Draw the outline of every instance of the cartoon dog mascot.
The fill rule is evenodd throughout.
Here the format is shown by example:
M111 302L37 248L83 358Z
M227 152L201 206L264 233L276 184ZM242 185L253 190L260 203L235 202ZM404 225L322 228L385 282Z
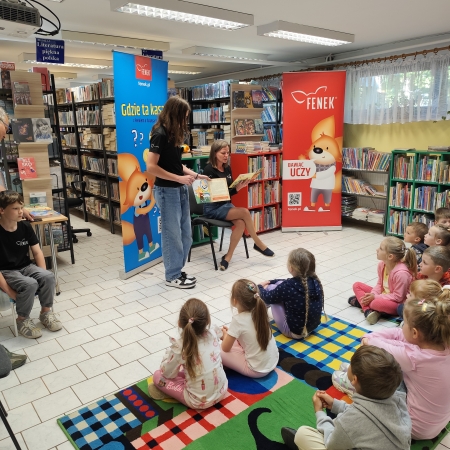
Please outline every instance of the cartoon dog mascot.
M158 243L154 244L151 230L149 212L153 209L155 202L152 192L154 181L154 177L145 172L141 172L139 162L135 156L131 154L126 153L118 155L118 165L119 175L122 180L119 185L121 204L121 214L125 213L130 207L134 208L134 215L132 224L126 221L122 221L122 232L124 245L129 245L136 239L139 250L138 260L141 261L147 258L159 247ZM144 251L144 235L147 239L148 243L148 251Z
M335 123L334 116L330 116L317 124L313 129L311 135L312 144L308 151L308 158L316 164L316 173L311 181L311 201L310 206L305 206L304 211L316 212L316 205L320 195L322 195L324 203L324 207L318 208L318 212L329 211L332 199L332 192L338 192L341 188L341 170L337 170L336 163L341 161L342 155L342 146L343 138L339 137L335 138ZM305 155L301 155L298 159L305 159Z

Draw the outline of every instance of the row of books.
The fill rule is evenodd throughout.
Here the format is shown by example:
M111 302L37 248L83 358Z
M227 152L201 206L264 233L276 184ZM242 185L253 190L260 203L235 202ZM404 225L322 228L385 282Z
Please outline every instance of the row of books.
M86 209L89 213L101 218L105 220L109 220L109 211L108 202L105 200L101 200L94 197L86 197L85 200Z
M85 128L79 136L81 145L82 148L93 149L103 149L103 136L101 130L97 129Z
M63 158L65 167L79 169L78 158L76 154L72 154L64 153Z
M100 179L87 176L84 176L83 179L86 183L86 191L89 193L105 197L109 197L108 196L107 184L105 180ZM111 195L111 199L114 200L119 201L119 184L116 182L110 182Z
M418 161L416 168L416 179L423 181L429 181L443 183L449 183L449 161L439 161L437 157L431 157L425 156Z
M261 168L264 169L257 179L275 178L279 176L278 174L277 155L268 155L266 156L260 156L252 157L248 158L248 172L251 173L255 172Z
M107 162L108 174L118 176L118 160L115 158L107 158Z
M117 150L117 144L116 129L107 127L103 129L103 144L106 151L116 152Z
M230 97L230 86L231 80L225 80L214 83L210 83L202 85L195 86L191 88L192 96L192 101L199 100L211 100L221 98Z
M206 130L202 129L191 129L192 143L193 147L198 148L204 146L210 146L216 140L223 139L230 143L230 126L224 125L219 128L210 128Z
M20 179L18 170L17 168L9 167L9 171L8 171L11 183L11 189L16 192L23 193L22 187L22 183ZM0 187L6 189L8 188L6 180L6 173L4 169L3 168L0 172Z
M18 144L13 141L7 140L5 140L4 143L5 147L6 159L9 161L13 161L17 159L19 155L19 153Z
M77 109L76 113L77 125L100 125L100 117L98 107L93 110L83 109ZM74 122L73 111L58 111L60 126L73 126Z
M405 179L412 180L414 177L413 171L414 173L414 156L395 155L394 157L393 178L400 179Z
M414 205L414 209L432 212L439 208L444 207L448 208L450 205L450 189L440 193L437 192L437 186L422 186L415 189Z
M391 210L390 212L387 229L388 229L388 233L399 235L404 235L404 234L409 223L409 211L403 211Z
M256 183L248 186L248 207L250 208L256 206L262 205L263 202L262 187L260 183Z
M234 153L256 153L270 151L269 141L265 140L263 141L252 141L234 142L235 146Z
M276 122L277 119L276 114L276 108L274 104L265 104L263 110L261 113L261 117L264 123L265 122Z
M113 103L108 103L110 104L106 104L102 105L102 116L103 124L106 125L115 125L116 123L115 110L115 104Z
M281 202L282 200L282 192L281 185L279 181L280 180L275 180L271 181L268 181L264 183L264 202L265 204L277 202Z
M365 180L358 179L356 178L343 175L342 178L342 192L352 194L370 195L371 196L385 197L387 193L380 192L375 189L370 183Z
M405 208L410 208L411 202L411 185L403 183L397 182L395 185L390 187L390 206Z
M253 90L249 91L233 91L233 109L240 108L263 108L263 95L262 90Z
M275 125L264 125L264 130L263 139L270 142L271 143L276 143L277 141L276 137L277 135L277 130Z
M391 155L390 153L384 153L376 151L375 148L367 147L365 148L343 148L342 150L343 168L354 169L358 169L372 171L388 171Z
M412 221L426 224L428 228L433 227L435 222L434 217L434 213L433 216L432 216L425 214L414 214L413 219Z
M103 158L98 158L90 156L85 155L81 155L81 159L82 169L91 171L99 173L105 173L105 163Z
M353 213L353 212L357 207L357 198L353 196L342 196L341 203L341 212L342 216L347 217L352 217Z
M229 109L228 104L223 106L206 108L196 109L192 109L193 119L193 126L197 123L221 123L226 121L225 114Z
M259 232L260 231L264 231L265 227L263 212L263 210L253 210L251 211L250 212L251 217L255 230L255 231Z
M62 88L56 89L57 104L66 104L72 102L72 92L74 97L74 102L83 102L114 97L114 79L105 79L100 82L82 86L69 88Z
M269 101L275 101L277 100L277 96L278 88L277 88L273 86L269 86L267 87L263 87L262 90L263 100L264 102Z
M23 105L32 105L32 102L30 90L28 82L14 82L12 85L13 96L14 106Z
M113 206L112 208L113 210L113 221L118 224L120 225L121 223L121 218L120 207Z
M235 119L234 121L235 131L235 135L239 136L240 135L264 135L264 128L262 119Z
M274 206L270 206L272 207L268 207L264 208L264 229L269 230L267 229L272 229L279 226L281 223L281 208L277 208Z

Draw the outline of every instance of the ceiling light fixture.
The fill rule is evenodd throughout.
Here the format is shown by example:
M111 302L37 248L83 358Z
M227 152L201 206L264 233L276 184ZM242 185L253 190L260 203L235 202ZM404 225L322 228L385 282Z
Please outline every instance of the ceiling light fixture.
M197 25L202 25L224 30L234 30L253 25L254 21L253 15L228 10L179 0L135 0L137 3L128 2L127 0L110 0L111 10L113 11L138 15L146 17L161 19Z
M264 54L246 52L234 51L225 49L205 47L199 46L194 46L182 50L183 55L184 54L221 58L240 60L257 61L267 61L268 55Z
M36 53L23 53L19 55L18 60L19 62L35 64L40 64L54 66L75 67L79 68L98 69L108 69L112 67L112 61L108 60L101 60L95 59L81 58L65 57L65 64L51 63L43 63L36 60Z
M266 36L314 44L329 46L337 46L354 42L355 35L297 24L283 21L276 21L265 25L261 25L257 27L257 34L260 36Z
M187 74L191 75L198 74L202 72L204 68L202 67L187 66L173 65L169 65L168 69L168 73L173 74Z
M66 30L62 30L61 34L63 39L67 42L81 43L85 43L93 45L118 47L123 48L142 49L153 50L168 51L170 48L170 44L166 42L148 40L132 38L114 36L90 33L79 32Z

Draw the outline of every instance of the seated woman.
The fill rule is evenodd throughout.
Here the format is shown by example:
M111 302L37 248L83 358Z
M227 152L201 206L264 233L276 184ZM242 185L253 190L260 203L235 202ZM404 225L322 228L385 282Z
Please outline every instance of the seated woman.
M258 237L256 233L250 213L247 208L236 207L229 201L203 204L204 211L204 215L210 219L225 220L233 222L234 226L230 239L230 243L228 251L222 258L220 265L220 270L226 270L232 257L234 251L246 228L254 242L254 249L266 256L270 257L274 256L274 252L269 249ZM225 178L229 187L233 181L230 165L228 165L228 160L230 152L228 143L224 140L216 140L212 145L208 163L205 167L203 173L211 178ZM234 188L229 190L230 196L234 195L248 184L248 180L239 184Z

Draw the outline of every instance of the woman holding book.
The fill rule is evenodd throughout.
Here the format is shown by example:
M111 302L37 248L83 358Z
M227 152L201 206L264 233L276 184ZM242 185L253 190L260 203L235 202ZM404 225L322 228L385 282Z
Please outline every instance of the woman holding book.
M231 221L234 225L230 239L230 243L228 251L222 258L220 264L220 269L226 271L235 249L246 228L254 242L254 249L266 256L270 257L274 256L274 252L269 249L257 236L250 213L247 208L236 207L229 201L203 204L204 214L207 218L221 220ZM228 161L230 153L229 144L224 140L217 140L212 144L208 163L204 169L203 174L208 176L212 179L217 178L225 178L229 187L233 182L232 173ZM239 183L233 188L229 189L230 196L234 195L243 188L248 185L249 179Z

